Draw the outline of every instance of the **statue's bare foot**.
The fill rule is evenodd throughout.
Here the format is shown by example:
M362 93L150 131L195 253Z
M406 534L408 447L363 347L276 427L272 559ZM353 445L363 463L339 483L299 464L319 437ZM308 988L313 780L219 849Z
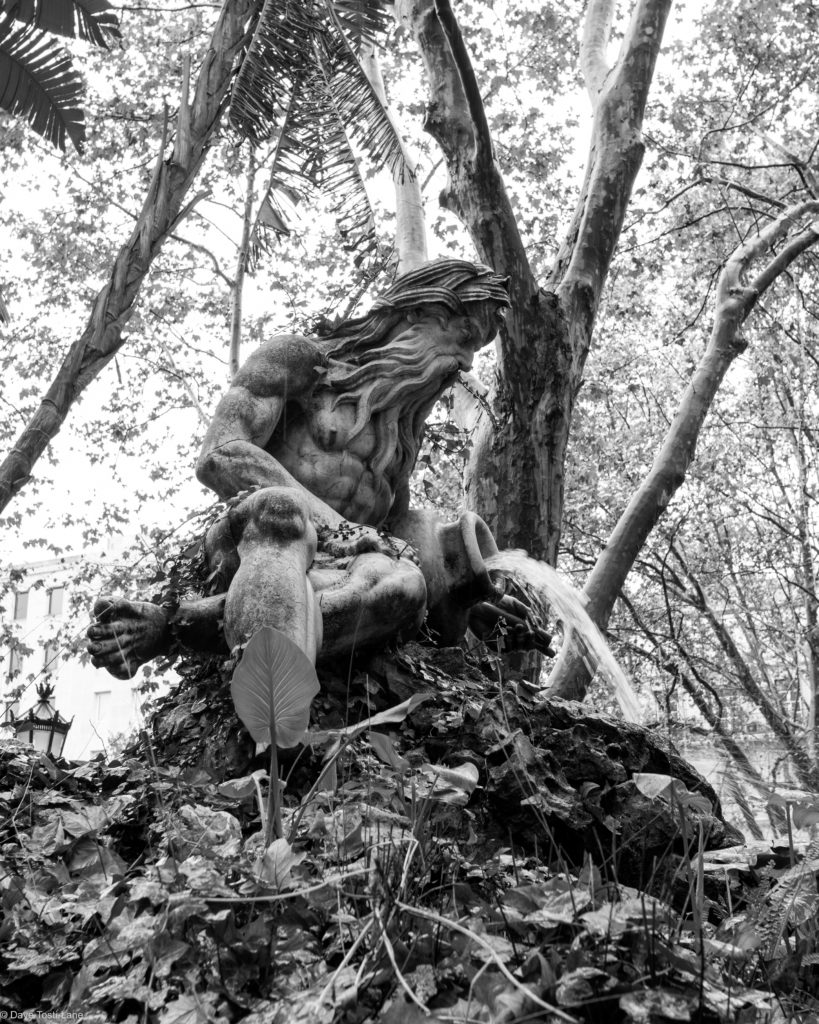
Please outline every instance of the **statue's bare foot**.
M136 602L118 598L101 598L95 603L93 611L96 621L87 631L88 648L93 666L106 669L114 676L121 679L131 679L141 665L167 650L169 638L167 614L162 607L148 602Z

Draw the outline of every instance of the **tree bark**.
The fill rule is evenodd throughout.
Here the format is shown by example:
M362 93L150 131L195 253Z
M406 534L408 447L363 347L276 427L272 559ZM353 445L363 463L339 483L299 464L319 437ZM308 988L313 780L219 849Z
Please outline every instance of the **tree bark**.
M789 208L751 240L738 247L729 259L718 281L714 323L708 346L682 398L675 417L650 470L619 519L584 586L589 615L601 629L605 629L619 591L653 527L685 479L704 420L729 366L746 345L739 330L765 289L819 238L819 234L812 226L793 237L747 285L744 280L752 262L768 253L803 217L819 213L819 203L811 201ZM584 697L591 676L576 646L568 637L549 678L548 695L580 700Z
M396 231L395 251L397 255L397 275L404 274L421 265L428 260L426 225L421 188L416 174L417 160L404 141L401 128L389 103L378 56L375 46L367 46L361 54L361 64L371 84L395 130L396 136L400 141L404 167L399 167L392 173L395 193Z
M648 91L671 0L638 0L616 66L609 71L604 58L613 3L609 0L591 0L582 50L583 69L595 109L591 151L575 216L553 272L544 288L534 278L495 155L474 71L449 0L405 0L398 13L413 31L426 68L430 90L426 127L443 150L450 181L440 201L468 227L480 258L510 279L511 308L498 342L499 382L492 400L494 415L483 415L476 429L467 477L467 503L485 517L502 547L523 547L554 565L559 543L564 493L564 461L576 393L589 347L597 306L643 152L640 132Z
M184 83L172 156L164 160L164 136L150 186L134 230L117 255L108 282L95 298L87 326L80 337L72 344L42 402L0 467L0 513L29 478L34 464L58 432L74 401L123 346L122 332L131 315L145 277L164 242L194 204L182 205L202 164L210 140L224 110L236 56L246 36L246 22L254 6L252 0L225 0L195 84L193 101L189 103L187 75Z

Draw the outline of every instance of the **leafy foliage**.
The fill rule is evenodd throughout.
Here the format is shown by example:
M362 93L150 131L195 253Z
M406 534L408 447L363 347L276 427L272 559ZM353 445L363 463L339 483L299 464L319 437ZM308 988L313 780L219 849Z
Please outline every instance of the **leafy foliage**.
M104 47L111 39L119 36L118 22L107 0L20 0L5 0L0 9L0 107L27 120L34 131L63 151L68 137L78 151L82 150L85 137L84 115L79 105L82 94L82 81L68 54L49 37L49 33L71 37L78 37Z
M283 208L319 190L331 196L344 243L364 256L375 247L375 223L350 139L355 139L377 165L385 164L404 174L401 143L393 124L357 58L356 47L369 43L384 26L385 16L380 2L336 6L312 1L299 5L266 0L232 90L230 117L232 126L255 145L275 139L269 182L251 237L256 259L270 232L284 235L288 230Z
M226 691L212 665L201 678L188 668L179 694L167 702L150 743L145 738L119 762L70 766L12 742L0 748L0 802L7 873L0 885L5 920L1 927L0 984L10 1009L75 1010L104 1019L132 1015L151 1024L205 1020L227 1024L282 1019L353 1024L367 1017L380 1021L510 1022L537 1014L594 1023L602 1010L618 1020L764 1021L778 1004L786 1014L810 1011L813 998L789 984L784 944L799 938L805 984L813 977L815 862L793 869L763 844L708 852L695 846L652 867L652 876L668 880L650 890L616 880L617 851L597 865L587 856L572 864L572 854L542 831L537 857L526 837L495 833L482 801L506 758L501 752L479 766L444 753L442 763L429 764L431 750L447 751L455 717L477 722L489 706L468 665L415 647L348 682L326 675L321 724L396 698L402 685L435 692L434 698L370 716L393 731L355 740L341 766L336 791L309 789L317 769L291 765L286 818L297 834L262 848L253 777L217 778L236 769L219 735L203 736L200 722L224 722ZM172 741L173 730L191 732L190 761L210 755L213 771L194 766ZM510 685L505 703L514 720L527 709ZM690 893L699 901L701 931L692 929ZM668 778L652 775L644 784L662 795Z

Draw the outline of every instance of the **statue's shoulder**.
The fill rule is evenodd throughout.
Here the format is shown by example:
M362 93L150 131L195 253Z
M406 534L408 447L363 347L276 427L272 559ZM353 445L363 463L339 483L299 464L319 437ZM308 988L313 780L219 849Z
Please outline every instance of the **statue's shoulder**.
M326 358L317 339L297 334L280 334L267 340L249 356L235 377L234 384L261 396L286 392L297 393L312 387L317 381L326 362Z

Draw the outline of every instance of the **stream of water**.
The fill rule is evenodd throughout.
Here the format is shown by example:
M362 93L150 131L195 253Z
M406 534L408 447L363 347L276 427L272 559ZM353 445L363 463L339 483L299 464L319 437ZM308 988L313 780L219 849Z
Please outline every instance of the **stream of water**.
M583 596L569 581L548 564L531 558L520 550L508 550L487 558L485 562L490 573L509 579L519 586L536 611L545 618L549 612L563 623L565 637L571 630L591 673L598 672L609 683L626 721L637 723L643 720L643 709L641 702L623 670L615 658L598 628L587 613Z

